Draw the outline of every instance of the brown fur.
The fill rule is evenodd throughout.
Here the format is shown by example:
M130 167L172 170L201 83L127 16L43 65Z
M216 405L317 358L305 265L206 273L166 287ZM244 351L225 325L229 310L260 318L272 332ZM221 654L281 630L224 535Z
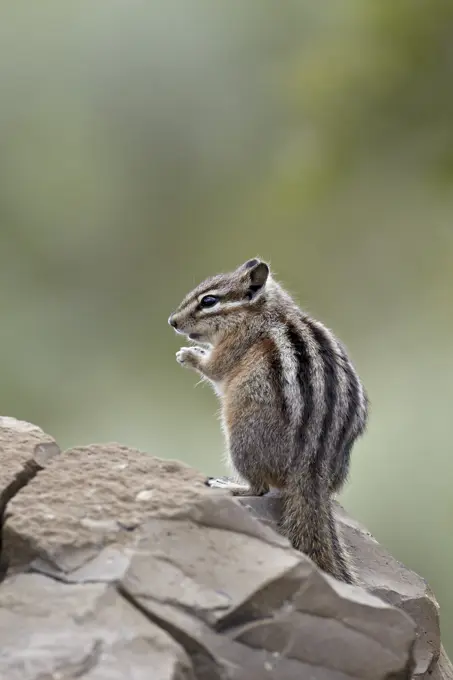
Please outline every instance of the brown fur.
M223 426L227 441L229 461L233 472L248 483L249 488L239 493L250 495L266 493L271 486L281 489L283 500L281 530L296 548L310 556L320 568L343 581L354 582L354 576L333 516L331 495L343 485L348 473L350 452L354 442L364 431L368 410L368 398L343 346L328 329L302 312L293 300L272 278L266 264L255 258L229 274L221 274L206 280L187 296L169 320L177 331L201 342L202 346L183 348L176 354L179 362L196 370L213 385L221 400Z
M248 377L256 365L266 357L266 353L270 340L265 339L253 345L237 363L228 374L224 381L223 396L223 402L222 406L226 425L230 430L241 417L241 413L244 406L241 397L241 386L247 381Z

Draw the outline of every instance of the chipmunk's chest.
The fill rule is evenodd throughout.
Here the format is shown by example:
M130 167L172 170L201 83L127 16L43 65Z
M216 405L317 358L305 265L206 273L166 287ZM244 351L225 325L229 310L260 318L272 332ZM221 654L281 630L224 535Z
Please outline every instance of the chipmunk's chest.
M212 387L214 391L218 398L222 400L225 394L225 385L224 381L211 381Z

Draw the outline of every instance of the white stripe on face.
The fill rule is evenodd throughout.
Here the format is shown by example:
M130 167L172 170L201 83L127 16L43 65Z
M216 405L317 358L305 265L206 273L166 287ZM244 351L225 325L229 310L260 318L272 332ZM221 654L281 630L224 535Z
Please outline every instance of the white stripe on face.
M249 300L245 299L243 300L235 301L231 301L231 302L219 300L216 304L209 307L199 309L199 316L201 317L208 316L212 314L216 314L220 310L226 310L238 308L243 307L249 304Z

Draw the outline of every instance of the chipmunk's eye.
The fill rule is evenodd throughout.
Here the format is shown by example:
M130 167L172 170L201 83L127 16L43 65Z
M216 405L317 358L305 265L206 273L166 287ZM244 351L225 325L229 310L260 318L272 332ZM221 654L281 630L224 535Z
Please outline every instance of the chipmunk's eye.
M203 297L200 301L200 307L205 308L211 307L215 305L219 300L219 298L214 296L208 295Z

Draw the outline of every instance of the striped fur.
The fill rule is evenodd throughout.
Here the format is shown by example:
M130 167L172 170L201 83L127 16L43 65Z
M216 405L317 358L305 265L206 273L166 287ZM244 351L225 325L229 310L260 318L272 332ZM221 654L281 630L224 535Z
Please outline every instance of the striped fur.
M178 332L202 343L204 347L182 348L176 356L179 362L196 370L213 385L221 400L223 428L226 436L229 461L236 478L249 484L248 494L263 494L273 487L281 489L284 507L280 529L296 548L308 554L322 569L343 581L353 582L354 578L332 513L332 495L340 490L348 475L351 450L355 441L364 432L368 415L368 397L343 345L327 327L305 314L273 278L266 264L255 258L229 274L218 275L203 282L187 296L169 320ZM216 296L209 307L203 308L203 297Z

